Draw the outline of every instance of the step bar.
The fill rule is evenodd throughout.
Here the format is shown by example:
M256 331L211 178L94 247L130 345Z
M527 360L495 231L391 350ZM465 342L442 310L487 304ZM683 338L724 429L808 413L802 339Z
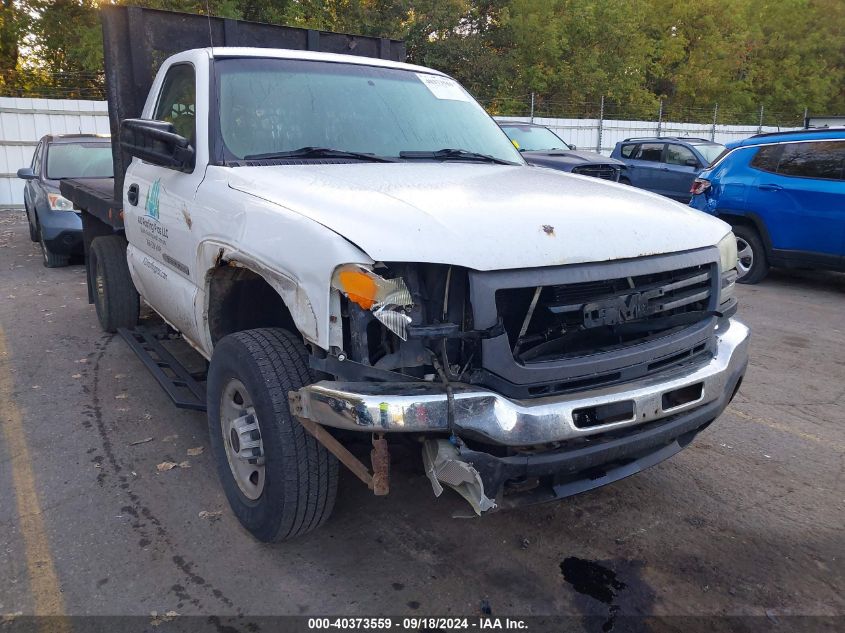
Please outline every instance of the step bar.
M133 329L119 328L118 332L164 390L177 408L206 412L206 390L204 379L190 373L162 344L149 328L139 326Z

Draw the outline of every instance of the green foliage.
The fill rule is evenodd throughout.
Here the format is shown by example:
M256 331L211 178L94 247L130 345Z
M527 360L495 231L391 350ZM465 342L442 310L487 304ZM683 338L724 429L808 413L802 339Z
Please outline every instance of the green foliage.
M595 115L603 96L606 115L621 118L654 118L661 100L668 117L701 118L718 102L721 121L749 119L763 106L766 112L799 115L805 108L818 113L845 113L845 2L838 0L479 0L208 0L112 0L156 8L217 15L242 19L397 38L406 41L410 61L444 70L459 79L493 111L525 114L530 94L535 93L538 112L563 116ZM96 13L100 0L0 0L0 88L7 94L58 91L57 95L91 95L102 89L101 31Z

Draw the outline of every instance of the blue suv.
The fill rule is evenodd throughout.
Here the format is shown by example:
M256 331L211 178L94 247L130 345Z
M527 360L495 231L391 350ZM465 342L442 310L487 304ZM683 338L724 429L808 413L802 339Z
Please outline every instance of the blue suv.
M690 187L698 174L723 152L725 146L702 138L686 137L662 137L629 138L616 144L610 157L623 161L627 172L620 178L620 182L657 193L685 203L690 200Z
M766 275L770 266L845 270L845 128L834 128L763 134L729 145L725 152L696 179L692 186L690 206L721 218L732 225L737 238L739 282L752 284L761 281Z

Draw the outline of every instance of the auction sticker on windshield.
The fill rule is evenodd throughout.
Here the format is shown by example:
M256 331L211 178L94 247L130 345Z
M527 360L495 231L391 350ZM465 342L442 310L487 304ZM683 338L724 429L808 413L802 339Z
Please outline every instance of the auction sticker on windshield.
M450 78L437 75L422 73L415 73L420 80L431 92L436 98L440 99L464 101L471 101L468 93L454 80Z

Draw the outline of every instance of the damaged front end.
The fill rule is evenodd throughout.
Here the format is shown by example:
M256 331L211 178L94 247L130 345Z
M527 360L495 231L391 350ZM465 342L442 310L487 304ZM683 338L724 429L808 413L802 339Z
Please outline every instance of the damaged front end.
M729 317L736 303L725 291L716 248L640 261L488 273L435 264L377 264L371 268L358 265L339 267L333 278L339 344L327 351L315 349L309 362L321 380L292 394L291 405L296 415L333 430L367 432L384 439L400 433L421 443L425 468L437 496L447 484L469 501L476 513L532 501L543 501L581 492L634 473L677 452L720 413L736 392L747 362L748 328Z

